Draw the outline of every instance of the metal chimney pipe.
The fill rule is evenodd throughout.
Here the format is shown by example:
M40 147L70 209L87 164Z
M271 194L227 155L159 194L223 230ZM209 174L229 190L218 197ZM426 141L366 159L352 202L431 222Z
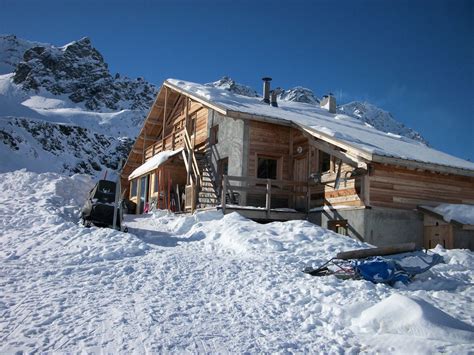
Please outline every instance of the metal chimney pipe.
M277 98L277 92L276 90L272 90L271 93L271 106L276 107L278 107Z
M264 77L263 79L262 77L263 83L263 93L264 95L263 102L270 104L270 81L273 79L269 77Z

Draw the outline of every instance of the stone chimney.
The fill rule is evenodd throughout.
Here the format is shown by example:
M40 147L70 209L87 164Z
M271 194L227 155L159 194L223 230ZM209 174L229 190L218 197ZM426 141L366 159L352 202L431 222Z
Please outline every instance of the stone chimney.
M329 95L324 95L321 101L320 102L320 107L325 109L329 111L328 112L332 113L336 113L336 100L332 93L327 94Z
M271 106L276 107L278 107L277 98L277 90L272 90L271 93Z
M264 77L263 79L262 77L263 83L263 102L270 104L270 81L273 79L269 77Z

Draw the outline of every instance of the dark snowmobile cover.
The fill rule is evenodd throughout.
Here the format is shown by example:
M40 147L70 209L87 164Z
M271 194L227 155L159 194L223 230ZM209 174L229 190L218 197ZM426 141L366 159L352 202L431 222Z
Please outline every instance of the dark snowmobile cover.
M113 224L114 205L116 188L116 183L108 180L100 180L90 192L89 197L86 201L82 211L82 217L84 221L90 222L98 226L112 226ZM117 227L120 228L121 221L119 209L117 212Z

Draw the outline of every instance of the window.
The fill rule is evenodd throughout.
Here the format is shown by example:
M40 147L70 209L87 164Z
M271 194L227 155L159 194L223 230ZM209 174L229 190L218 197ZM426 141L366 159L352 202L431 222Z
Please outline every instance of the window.
M331 170L331 156L327 153L320 150L319 153L319 172L326 172Z
M137 181L138 180L134 179L131 181L130 196L130 197L134 197L137 196Z
M213 145L218 143L218 133L219 127L220 126L216 125L212 127L211 126L210 133L210 144Z
M159 180L158 176L159 176L158 172L155 172L154 175L154 185L153 192L158 192L159 184L157 183L159 183L158 179Z
M278 160L273 158L268 158L258 157L257 178L270 179L277 179L277 172Z
M333 231L339 234L344 235L348 235L348 225L347 220L333 220L327 222L328 229Z

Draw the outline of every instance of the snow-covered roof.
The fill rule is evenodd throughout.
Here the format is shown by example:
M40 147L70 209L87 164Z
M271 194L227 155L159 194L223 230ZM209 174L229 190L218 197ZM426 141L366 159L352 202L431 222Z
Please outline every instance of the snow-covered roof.
M377 161L377 157L393 158L404 161L413 161L438 166L465 170L470 172L474 171L474 163L453 156L429 147L417 141L394 134L382 132L358 120L343 114L333 114L315 105L297 102L279 101L277 108L262 102L261 98L242 96L222 89L195 83L174 79L167 79L164 84L203 101L227 113L231 112L238 112L294 124L323 139L327 138L332 142L337 142L361 152L363 157L369 160Z
M424 209L433 212L442 217L444 221L448 222L455 221L461 224L466 225L474 225L474 205L460 204L441 204L435 207L427 206L419 206Z
M129 181L145 174L156 169L161 165L171 158L179 153L183 150L181 147L180 149L172 151L169 150L160 152L151 158L143 164L137 168L129 175L128 179Z

